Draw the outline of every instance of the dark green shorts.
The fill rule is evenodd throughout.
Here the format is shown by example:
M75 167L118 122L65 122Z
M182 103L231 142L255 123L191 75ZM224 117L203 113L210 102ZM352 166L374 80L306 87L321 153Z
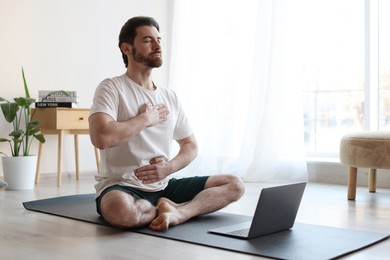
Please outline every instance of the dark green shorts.
M167 198L176 203L181 203L186 202L191 200L199 193L203 190L206 182L209 176L201 176L199 177L193 177L177 179L174 178L170 180L167 187L163 190L156 192L148 192L139 190L131 187L116 185L106 188L95 201L96 201L97 212L101 215L100 206L100 202L102 197L108 192L114 190L118 190L132 195L136 200L140 199L144 199L148 201L155 206L159 198L163 197Z

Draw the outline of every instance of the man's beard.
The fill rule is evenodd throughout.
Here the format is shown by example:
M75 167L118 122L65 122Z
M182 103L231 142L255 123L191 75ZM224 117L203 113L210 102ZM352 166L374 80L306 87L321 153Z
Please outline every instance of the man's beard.
M132 49L133 59L136 63L137 62L141 63L148 67L153 68L157 68L161 66L162 64L162 57L160 56L150 57L152 56L145 56L141 54L138 53L134 47ZM156 53L152 53L151 55L155 54Z

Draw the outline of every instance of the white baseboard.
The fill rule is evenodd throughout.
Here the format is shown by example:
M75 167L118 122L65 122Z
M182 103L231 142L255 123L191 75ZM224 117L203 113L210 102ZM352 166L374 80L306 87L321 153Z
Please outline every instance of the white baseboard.
M336 162L309 161L307 164L308 178L310 182L347 185L348 179L348 167ZM377 172L377 188L390 188L390 170L386 170L379 169ZM357 185L360 186L368 187L368 173L369 169L365 168L359 168L358 171Z

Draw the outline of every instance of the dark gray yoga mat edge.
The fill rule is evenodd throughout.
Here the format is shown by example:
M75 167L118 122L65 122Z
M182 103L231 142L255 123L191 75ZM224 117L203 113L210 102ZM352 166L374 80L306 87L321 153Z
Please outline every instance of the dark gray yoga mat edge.
M177 226L171 227L168 231L162 232L158 232L152 231L147 228L133 230L133 232L170 239L237 252L259 256L280 259L331 259L338 258L380 242L388 238L389 234L361 231L350 229L346 229L296 223L292 229L285 231L249 240L245 240L217 235L208 233L209 229L237 223L251 219L252 217L219 212L195 218L187 222ZM29 210L50 214L82 221L103 225L109 225L96 213L94 197L94 194L82 194L25 202L23 203L24 207Z

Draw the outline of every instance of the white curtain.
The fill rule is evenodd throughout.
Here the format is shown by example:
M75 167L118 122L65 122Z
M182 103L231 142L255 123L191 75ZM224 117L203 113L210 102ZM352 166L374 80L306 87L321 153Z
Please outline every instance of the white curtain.
M295 71L296 66L294 56L299 54L299 45L295 44L297 35L293 33L293 26L288 1L256 0L196 0L180 0L174 2L169 86L177 92L192 123L200 148L198 158L180 174L187 175L206 175L230 172L240 176L247 181L281 181L306 179L306 168L303 149L303 126L301 92L296 80L299 76Z

